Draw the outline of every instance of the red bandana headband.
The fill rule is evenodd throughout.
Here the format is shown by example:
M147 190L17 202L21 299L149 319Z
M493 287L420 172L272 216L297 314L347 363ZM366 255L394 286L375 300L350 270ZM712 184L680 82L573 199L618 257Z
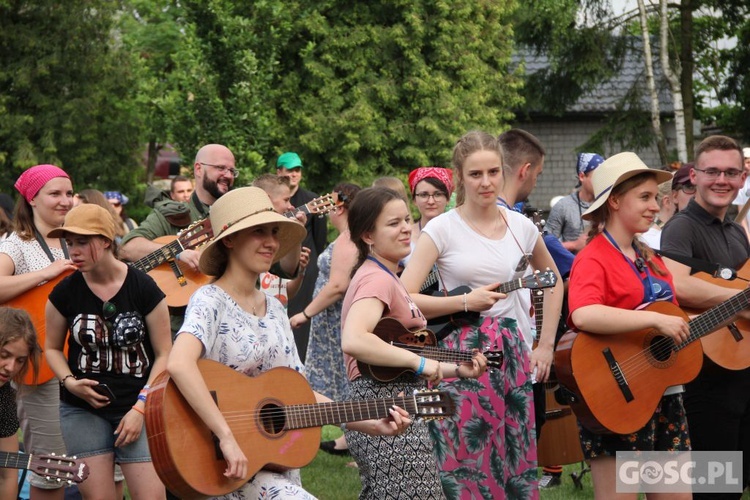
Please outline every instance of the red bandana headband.
M411 193L414 193L416 187L419 182L427 178L434 178L442 182L447 188L449 198L452 193L454 188L453 181L453 170L448 169L437 166L431 166L429 167L420 167L410 172L408 179Z
M21 195L30 203L46 183L51 179L59 177L69 178L68 174L57 166L46 164L34 166L24 171L18 179L14 186Z

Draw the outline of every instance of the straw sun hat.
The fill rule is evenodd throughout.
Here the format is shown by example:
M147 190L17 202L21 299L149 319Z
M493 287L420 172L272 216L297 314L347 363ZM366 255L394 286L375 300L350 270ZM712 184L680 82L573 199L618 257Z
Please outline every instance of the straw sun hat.
M262 189L255 187L246 187L232 190L220 197L212 206L210 212L210 221L215 235L211 242L204 247L199 258L199 268L205 275L216 276L221 270L222 258L217 249L217 245L222 238L248 228L269 223L277 223L279 227L278 237L280 246L274 258L275 263L297 245L300 245L306 234L306 229L301 223L285 217L274 210L271 200Z
M672 178L672 174L666 171L649 168L634 152L623 152L610 157L595 169L592 175L592 184L595 197L589 208L582 214L582 218L588 220L591 214L604 204L615 187L630 178L641 173L648 172L655 174L657 184L668 181Z

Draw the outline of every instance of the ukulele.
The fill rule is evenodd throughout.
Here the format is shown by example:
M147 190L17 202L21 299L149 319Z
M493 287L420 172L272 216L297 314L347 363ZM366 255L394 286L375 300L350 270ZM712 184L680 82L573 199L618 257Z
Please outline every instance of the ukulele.
M27 454L7 452L0 452L0 467L30 470L46 478L60 481L64 481L70 484L83 482L89 476L89 469L85 462L78 460L74 457L58 456L54 454Z
M248 461L247 475L240 479L229 479L223 475L227 466L220 449L218 440L186 401L166 372L162 372L153 383L146 403L145 414L146 431L153 464L160 478L169 490L181 498L211 497L225 495L240 488L262 469L281 471L305 466L316 456L321 438L321 426L388 417L390 408L397 405L418 418L439 419L452 416L456 409L452 398L443 391L420 391L408 396L359 401L316 403L314 394L303 375L292 369L283 367L274 368L256 377L249 377L218 362L202 359L197 362L202 377Z
M595 433L629 434L641 429L652 416L664 392L668 387L688 383L698 375L703 361L703 352L699 340L726 324L739 312L750 305L750 287L689 321L686 313L670 302L655 302L646 306L644 310L683 317L689 324L689 338L680 344L650 328L617 335L601 335L572 330L563 335L556 350L554 360L558 379L572 394L570 398L571 407L581 423Z
M438 340L445 338L456 328L472 324L478 321L480 317L480 313L476 311L461 311L438 317L428 319L427 326L435 335ZM521 288L536 289L550 288L555 286L557 282L557 275L552 271L548 269L544 272L536 271L532 274L525 277L509 281L498 286L494 291L508 293ZM427 288L432 284L431 279L438 280L438 273L434 270L422 286L426 294L440 297L462 295L473 290L467 286L460 286L447 292L439 291L426 292Z
M437 347L437 341L435 336L429 329L408 330L398 319L386 317L381 319L376 326L373 333L389 344L408 350L428 359L452 363L472 364L473 352ZM401 367L386 367L367 364L361 361L357 361L358 368L361 374L370 378L383 382L389 382L406 373L414 373L413 369ZM503 359L503 351L486 351L482 353L487 357L487 367L498 369L502 367Z

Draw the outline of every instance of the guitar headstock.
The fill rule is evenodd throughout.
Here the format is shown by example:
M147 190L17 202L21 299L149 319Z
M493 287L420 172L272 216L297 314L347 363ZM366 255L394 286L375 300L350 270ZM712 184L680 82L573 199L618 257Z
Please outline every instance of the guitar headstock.
M494 368L498 369L502 368L503 363L504 359L504 355L502 351L485 351L483 353L487 360L487 368Z
M30 463L28 469L36 473L49 479L55 479L61 482L80 483L84 481L89 475L89 469L86 463L73 457L59 456L52 454L32 454Z
M209 218L204 218L193 223L183 230L178 233L177 238L183 250L194 249L199 247L207 243L212 239L214 235Z
M428 420L442 419L452 417L456 412L456 408L455 403L451 396L446 391L434 390L415 391L413 396L416 404L416 417Z
M316 198L305 204L310 214L319 215L326 214L335 208L345 203L348 197L342 192L333 192Z
M523 278L523 287L530 289L535 289L550 288L555 286L557 282L557 276L553 271L548 268L545 272L536 271L532 274Z

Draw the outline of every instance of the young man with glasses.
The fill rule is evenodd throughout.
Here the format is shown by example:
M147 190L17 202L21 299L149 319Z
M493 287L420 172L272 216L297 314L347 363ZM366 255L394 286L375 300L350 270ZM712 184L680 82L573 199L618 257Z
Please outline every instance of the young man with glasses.
M663 229L661 243L663 251L675 256L682 256L735 269L740 269L750 256L750 245L742 227L727 216L727 211L744 182L747 175L743 168L743 152L733 139L723 136L710 136L702 141L696 151L695 164L690 172L690 181L696 187L695 199L689 202L687 208L673 216ZM750 369L732 370L723 367L704 355L701 372L694 381L686 385L684 402L693 450L706 451L744 451L743 487L747 485L750 469L750 407ZM681 306L706 309L734 297L738 290L717 285L692 276L690 267L674 260L664 259L673 276L677 297ZM693 498L713 498L709 495L695 493ZM750 318L747 308L739 315L745 319ZM711 335L730 335L725 332L718 332ZM740 492L733 497L741 498Z

